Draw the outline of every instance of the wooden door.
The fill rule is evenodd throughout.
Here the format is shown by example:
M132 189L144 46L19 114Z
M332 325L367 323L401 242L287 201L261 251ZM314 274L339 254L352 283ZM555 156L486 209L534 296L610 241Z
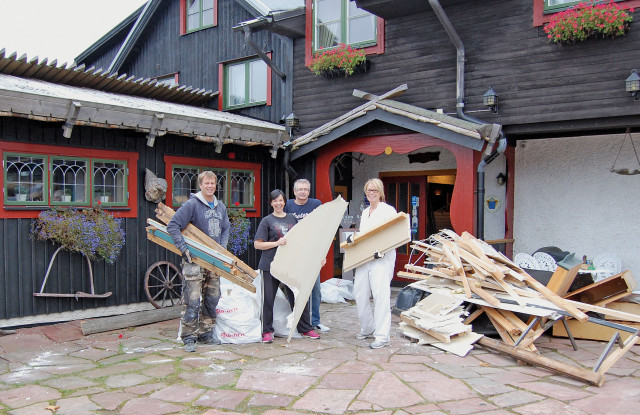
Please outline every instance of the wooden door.
M381 177L385 190L386 202L395 208L399 212L405 212L411 216L412 240L422 240L444 228L451 228L449 216L449 207L455 179L455 174L413 175L398 175L394 173L394 175ZM393 275L404 269L405 264L410 263L411 253L410 243L397 248L396 268ZM395 280L402 280L395 276Z

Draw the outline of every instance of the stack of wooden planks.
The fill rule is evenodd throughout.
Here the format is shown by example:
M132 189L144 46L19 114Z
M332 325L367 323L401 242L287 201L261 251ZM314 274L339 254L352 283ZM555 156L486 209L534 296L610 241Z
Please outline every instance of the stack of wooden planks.
M541 359L533 342L556 322L571 318L581 322L594 321L584 311L593 311L634 322L640 317L562 297L536 280L507 257L495 250L489 245L466 232L461 235L449 230L444 230L423 241L413 241L411 258L404 271L399 272L398 276L419 281L411 285L430 293L426 299L437 293L438 304L455 304L455 302L443 300L442 296L478 306L463 322L452 320L453 327L435 323L448 320L436 312L438 318L425 314L425 304L420 304L402 313L403 329L409 337L418 338L414 330L418 330L433 337L442 342L452 341L462 333L469 334L463 327L469 324L482 313L486 314L502 339L502 343L489 339L479 339L478 344L500 351L511 350L518 360L538 363L543 366L597 384L603 382L603 371L595 378L580 368L567 368L559 363L550 365L549 359ZM618 352L610 355L603 367L609 367L622 355ZM639 333L635 332L626 342L625 350L637 342ZM523 321L519 316L523 314L531 316L528 322Z
M253 283L254 278L258 275L256 271L190 223L182 232L191 253L194 262L222 277L254 293L256 289ZM179 255L181 254L163 225L148 218L147 239ZM156 217L166 224L168 224L175 212L169 207L159 202L156 212Z

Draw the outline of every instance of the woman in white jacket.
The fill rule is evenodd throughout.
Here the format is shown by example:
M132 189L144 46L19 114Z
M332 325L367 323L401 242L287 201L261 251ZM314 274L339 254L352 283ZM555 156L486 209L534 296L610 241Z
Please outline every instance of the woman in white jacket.
M354 293L361 330L355 337L359 340L374 336L375 340L369 346L374 349L385 347L390 344L391 311L390 296L390 284L393 277L396 255L395 249L383 254L376 253L375 259L356 268L354 282ZM396 209L385 203L384 185L380 179L374 178L367 181L363 187L370 206L363 211L359 228L359 232L364 232L381 224L397 214ZM374 309L372 310L370 300L371 295L373 297Z

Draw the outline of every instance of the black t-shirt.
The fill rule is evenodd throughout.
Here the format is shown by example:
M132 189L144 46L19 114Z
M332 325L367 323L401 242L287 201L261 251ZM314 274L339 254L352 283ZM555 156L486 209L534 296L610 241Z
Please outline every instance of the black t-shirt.
M289 214L282 218L277 217L271 214L262 219L256 231L254 239L269 242L276 241L287 234L287 233L293 226L297 224L297 220L293 215ZM270 271L270 266L275 256L278 247L265 250L262 250L258 268L265 271Z

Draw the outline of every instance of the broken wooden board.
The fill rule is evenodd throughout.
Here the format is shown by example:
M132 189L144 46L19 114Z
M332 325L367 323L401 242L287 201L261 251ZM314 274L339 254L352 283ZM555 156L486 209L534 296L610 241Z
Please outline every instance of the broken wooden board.
M362 233L356 233L354 237L354 241L351 245L344 241L339 247L345 250L343 265L343 271L348 271L366 263L374 259L374 253L379 252L383 254L392 250L411 241L410 216L403 212L398 212L395 216L376 227Z
M631 314L636 315L640 318L640 304L636 303L629 302L615 301L616 302L611 302L606 305L606 308L612 310L623 312ZM604 317L609 320L614 319L608 316Z
M473 344L484 335L472 332L453 337L449 343L442 342L419 329L417 329L404 322L400 322L399 327L403 335L409 338L416 340L419 345L423 345L427 344L441 349L461 357L465 357L469 351L473 349Z
M321 205L296 224L286 235L286 244L278 247L273 261L270 267L270 271L277 279L291 288L295 295L294 314L288 341L291 339L313 288L322 265L322 260L326 258L328 252L332 245L336 233L348 204L339 195L335 200Z
M192 224L190 224L181 232L184 236L189 237L207 246L212 248L226 256L235 260L235 265L253 279L258 275L257 271L250 267L203 232ZM156 209L156 214L157 218L167 225L175 213L171 208L159 202Z
M584 287L568 294L564 298L574 301L591 304L599 306L603 306L610 302L613 302L621 298L630 294L636 287L636 282L630 271L625 271Z
M549 370L600 386L604 381L604 375L590 370L570 365L566 363L549 358L530 351L519 349L515 349L511 346L490 338L484 337L477 341L481 346L504 353L518 359L534 365L549 369Z
M158 309L148 310L127 314L100 318L88 320L81 322L80 327L84 335L87 335L142 325L151 324L157 322L180 318L182 306L173 306Z
M614 328L591 322L582 322L572 319L567 319L566 322L573 337L577 339L604 341L607 342L618 332L622 340L626 340L634 334L632 333ZM566 330L563 324L554 324L552 331L552 335L556 337L568 337ZM640 329L640 323L631 323L624 321L612 321L613 323L617 323L631 328Z
M196 248L190 247L193 262L206 269L244 288L255 294L256 289L252 282L242 277L235 274L233 269L223 264L218 267L213 264L221 262L200 251ZM159 245L176 254L181 255L180 250L174 245L170 235L152 227L147 227L147 239Z
M574 254L570 254L557 264L558 266L552 275L546 286L552 291L558 295L563 296L566 294L578 273L583 265L581 261L574 258Z

